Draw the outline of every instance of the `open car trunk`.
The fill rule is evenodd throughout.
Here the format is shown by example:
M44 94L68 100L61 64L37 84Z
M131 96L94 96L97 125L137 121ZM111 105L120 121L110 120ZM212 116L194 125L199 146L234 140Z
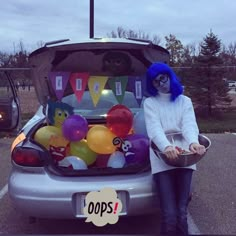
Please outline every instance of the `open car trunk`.
M98 175L132 173L149 169L149 142L146 131L143 114L143 101L148 95L145 90L145 75L147 67L154 61L169 62L169 52L163 48L148 42L128 40L93 39L87 42L67 44L63 43L59 45L41 48L33 52L30 56L30 64L32 68L32 78L39 101L44 108L46 117L45 124L33 133L32 138L44 148L52 160L48 168L56 173L62 173L66 175ZM60 156L54 156L55 152Z

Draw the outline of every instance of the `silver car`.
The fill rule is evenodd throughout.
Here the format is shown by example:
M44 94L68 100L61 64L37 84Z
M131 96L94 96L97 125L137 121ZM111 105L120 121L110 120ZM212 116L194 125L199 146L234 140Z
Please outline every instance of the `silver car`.
M140 141L145 135L145 126L142 119L142 106L144 98L149 95L145 93L145 73L148 66L154 61L169 62L169 54L167 50L148 41L125 39L102 39L90 39L84 42L75 43L68 41L51 42L31 53L29 57L32 78L38 99L41 105L36 113L20 131L12 147L12 168L9 178L9 195L16 208L29 216L40 218L85 218L84 209L86 203L85 199L88 193L95 191L100 191L106 187L114 189L118 198L123 203L119 216L146 214L157 210L157 194L153 184L148 155L148 151L144 152L146 143ZM116 122L120 120L125 127L131 120L124 120L126 116L122 109L132 113L132 125L129 130L122 133L123 126L116 123L116 130L120 135L112 132L113 120L108 125L108 118L114 108L121 108L119 115L113 117ZM128 153L123 145L133 143L131 138L135 135L138 144L136 151L131 159L124 155ZM58 151L51 151L53 137L56 148L64 146L64 154L61 158ZM108 137L112 134L114 149L107 151ZM60 121L57 125L50 112L52 108L56 111ZM65 104L73 110L62 111L56 105ZM105 133L91 133L93 127L105 129ZM73 116L80 119L74 126L67 120ZM111 157L114 152L121 154L112 162ZM86 148L81 144L82 140L87 144ZM59 144L64 137L65 145ZM72 73L78 77L72 78ZM102 90L99 90L98 86L102 86ZM92 135L91 142L88 135ZM53 132L56 126L58 131ZM95 136L98 143L94 142ZM86 82L84 88L82 82ZM79 161L75 165L73 161ZM57 152L58 156L53 156Z

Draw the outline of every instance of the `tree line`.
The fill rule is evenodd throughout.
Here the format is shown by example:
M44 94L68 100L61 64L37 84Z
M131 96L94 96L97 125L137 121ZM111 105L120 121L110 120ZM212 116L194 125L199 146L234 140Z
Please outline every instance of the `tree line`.
M212 116L217 112L230 106L231 100L228 93L229 90L227 84L226 78L229 80L236 80L236 42L233 42L226 46L222 42L212 31L206 34L206 35L199 44L189 44L184 46L180 40L175 35L171 34L165 37L165 42L162 42L161 38L157 35L150 36L150 35L142 31L127 30L122 27L118 27L117 29L107 34L107 37L118 38L134 38L148 40L155 44L165 47L170 52L170 64L176 72L185 87L185 93L192 98L195 106L200 113ZM29 52L25 49L22 40L19 43L19 50L14 53L8 53L0 51L0 67L11 67L25 68L29 67L28 60ZM16 71L13 76L17 78L18 82L27 84L31 84L29 73L29 71Z
M169 63L173 68L183 84L185 88L185 93L191 97L195 106L196 111L199 116L205 115L206 117L220 115L225 109L229 108L232 100L229 94L229 90L227 80L236 80L236 42L231 43L227 46L223 44L219 38L210 30L198 45L196 44L189 44L184 46L180 40L176 38L176 36L172 34L165 36L165 41L164 46L159 36L155 35L151 36L141 31L136 32L132 30L126 30L122 27L118 27L116 31L112 31L108 36L117 38L137 38L147 40L164 47L170 52L170 59Z

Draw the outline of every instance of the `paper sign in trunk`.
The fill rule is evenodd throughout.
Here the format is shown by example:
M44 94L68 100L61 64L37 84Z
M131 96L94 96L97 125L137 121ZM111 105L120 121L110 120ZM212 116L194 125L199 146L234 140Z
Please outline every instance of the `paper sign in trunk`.
M90 76L88 82L88 86L93 103L96 108L96 106L99 100L103 90L106 84L108 77L104 76Z
M58 100L61 100L62 98L66 87L70 76L70 72L50 72L49 75L49 80L50 80L55 93Z
M128 83L128 90L133 92L137 101L139 105L139 107L141 103L145 92L146 86L145 80L145 76L129 76Z
M109 78L108 83L114 94L119 104L122 104L126 88L128 80L128 77L126 76L120 76L118 77L113 77Z
M80 102L85 90L86 86L88 82L89 77L89 73L72 73L70 76L70 83L73 90L77 98L78 102Z

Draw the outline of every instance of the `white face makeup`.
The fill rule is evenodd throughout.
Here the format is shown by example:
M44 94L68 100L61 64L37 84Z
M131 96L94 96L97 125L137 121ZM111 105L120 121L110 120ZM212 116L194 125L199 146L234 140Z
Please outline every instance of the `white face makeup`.
M164 74L161 74L157 76L153 81L153 85L159 92L164 93L169 93L170 89L170 80L168 75Z

